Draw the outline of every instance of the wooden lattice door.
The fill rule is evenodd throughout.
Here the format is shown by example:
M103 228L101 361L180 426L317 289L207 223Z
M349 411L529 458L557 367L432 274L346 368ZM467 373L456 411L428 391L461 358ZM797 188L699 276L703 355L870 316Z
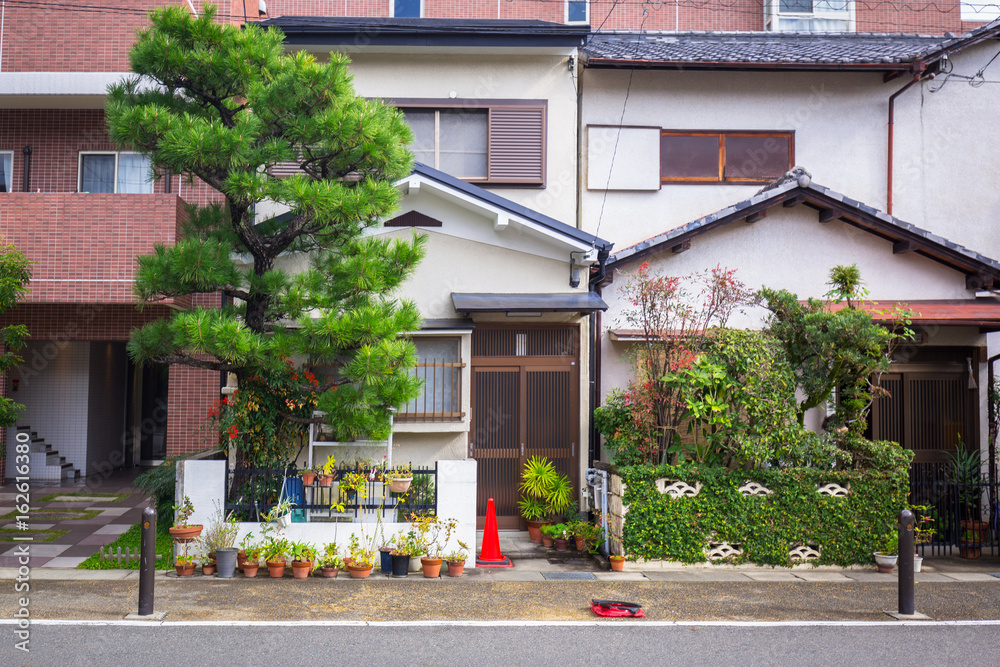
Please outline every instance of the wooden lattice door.
M470 455L478 461L477 513L483 522L488 498L494 498L499 528L515 529L522 525L517 506L519 476L525 460L531 456L544 456L553 461L559 471L569 476L576 489L579 476L579 395L578 328L570 326L497 327L477 327L473 334L472 377L472 427L469 444Z

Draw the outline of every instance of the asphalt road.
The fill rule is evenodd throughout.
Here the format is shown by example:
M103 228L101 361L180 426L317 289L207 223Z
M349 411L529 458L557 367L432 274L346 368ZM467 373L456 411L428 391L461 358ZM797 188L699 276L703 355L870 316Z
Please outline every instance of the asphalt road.
M10 624L0 625L0 665L117 665L304 664L475 665L590 665L594 664L669 665L809 665L813 667L913 663L919 657L920 664L994 664L1000 639L1000 625L960 625L877 623L858 625L673 625L620 621L614 624L501 626L493 625L358 625L354 626L196 625L33 625L29 654L13 649Z
M895 583L717 582L584 581L486 582L457 579L355 580L292 579L272 580L267 578L226 580L202 578L187 580L159 580L155 590L155 610L167 612L167 621L224 621L347 620L370 621L476 620L587 621L595 618L588 605L591 598L620 599L641 603L650 621L893 621L883 612L897 610L897 589ZM71 619L118 620L137 610L138 582L134 580L98 580L92 581L32 580L29 607L32 619ZM1000 580L987 582L924 583L916 586L916 610L936 620L977 620L1000 619ZM13 581L0 581L0 619L10 619L18 607Z

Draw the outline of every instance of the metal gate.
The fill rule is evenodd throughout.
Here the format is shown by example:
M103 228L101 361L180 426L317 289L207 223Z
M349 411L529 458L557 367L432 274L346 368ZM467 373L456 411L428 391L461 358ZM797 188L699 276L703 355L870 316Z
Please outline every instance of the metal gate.
M518 508L520 472L526 459L532 456L545 456L551 460L559 471L569 476L575 489L579 487L579 331L577 326L555 325L522 326L478 325L472 336L472 427L469 444L470 456L478 461L478 484L477 513L482 524L488 498L494 498L499 528L514 529L521 525Z

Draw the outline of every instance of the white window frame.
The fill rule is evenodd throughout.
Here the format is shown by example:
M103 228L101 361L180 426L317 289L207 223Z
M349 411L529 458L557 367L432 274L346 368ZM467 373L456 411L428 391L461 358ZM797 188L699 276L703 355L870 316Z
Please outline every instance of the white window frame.
M846 9L841 11L816 11L815 9L811 12L781 12L781 0L765 0L764 8L765 12L765 31L783 31L782 20L820 19L842 21L846 21L846 32L856 32L855 0L846 0ZM812 0L814 7L819 0Z
M9 179L10 183L10 187L8 188L7 193L13 192L13 188L14 184L12 170L13 172L14 156L14 150L0 150L0 157L7 155L11 156L10 157L10 173L4 175Z
M396 0L389 0L390 7L389 8L389 17L395 17L395 8ZM425 0L420 0L420 4L419 15L420 16L416 18L425 18ZM402 17L405 18L414 18L412 17Z
M82 164L84 155L115 155L115 166L113 180L114 193L118 195L118 184L119 156L124 155L141 155L136 151L80 151L78 157L78 167L77 192L83 192L83 184L82 182L83 172ZM153 194L155 185L154 181L151 179L148 181L150 188L149 193L132 193L135 194Z
M580 25L589 23L590 19L590 4L589 0L567 0L564 4L564 23L569 24L580 24ZM580 21L571 21L569 17L570 7L570 2L578 2L580 1L584 1L585 7L585 18Z

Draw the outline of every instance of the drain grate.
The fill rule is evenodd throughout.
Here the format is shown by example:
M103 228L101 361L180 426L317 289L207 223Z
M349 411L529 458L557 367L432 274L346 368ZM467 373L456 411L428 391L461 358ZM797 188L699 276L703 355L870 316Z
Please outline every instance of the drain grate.
M588 572L543 572L542 575L544 579L549 580L596 580L595 574Z

